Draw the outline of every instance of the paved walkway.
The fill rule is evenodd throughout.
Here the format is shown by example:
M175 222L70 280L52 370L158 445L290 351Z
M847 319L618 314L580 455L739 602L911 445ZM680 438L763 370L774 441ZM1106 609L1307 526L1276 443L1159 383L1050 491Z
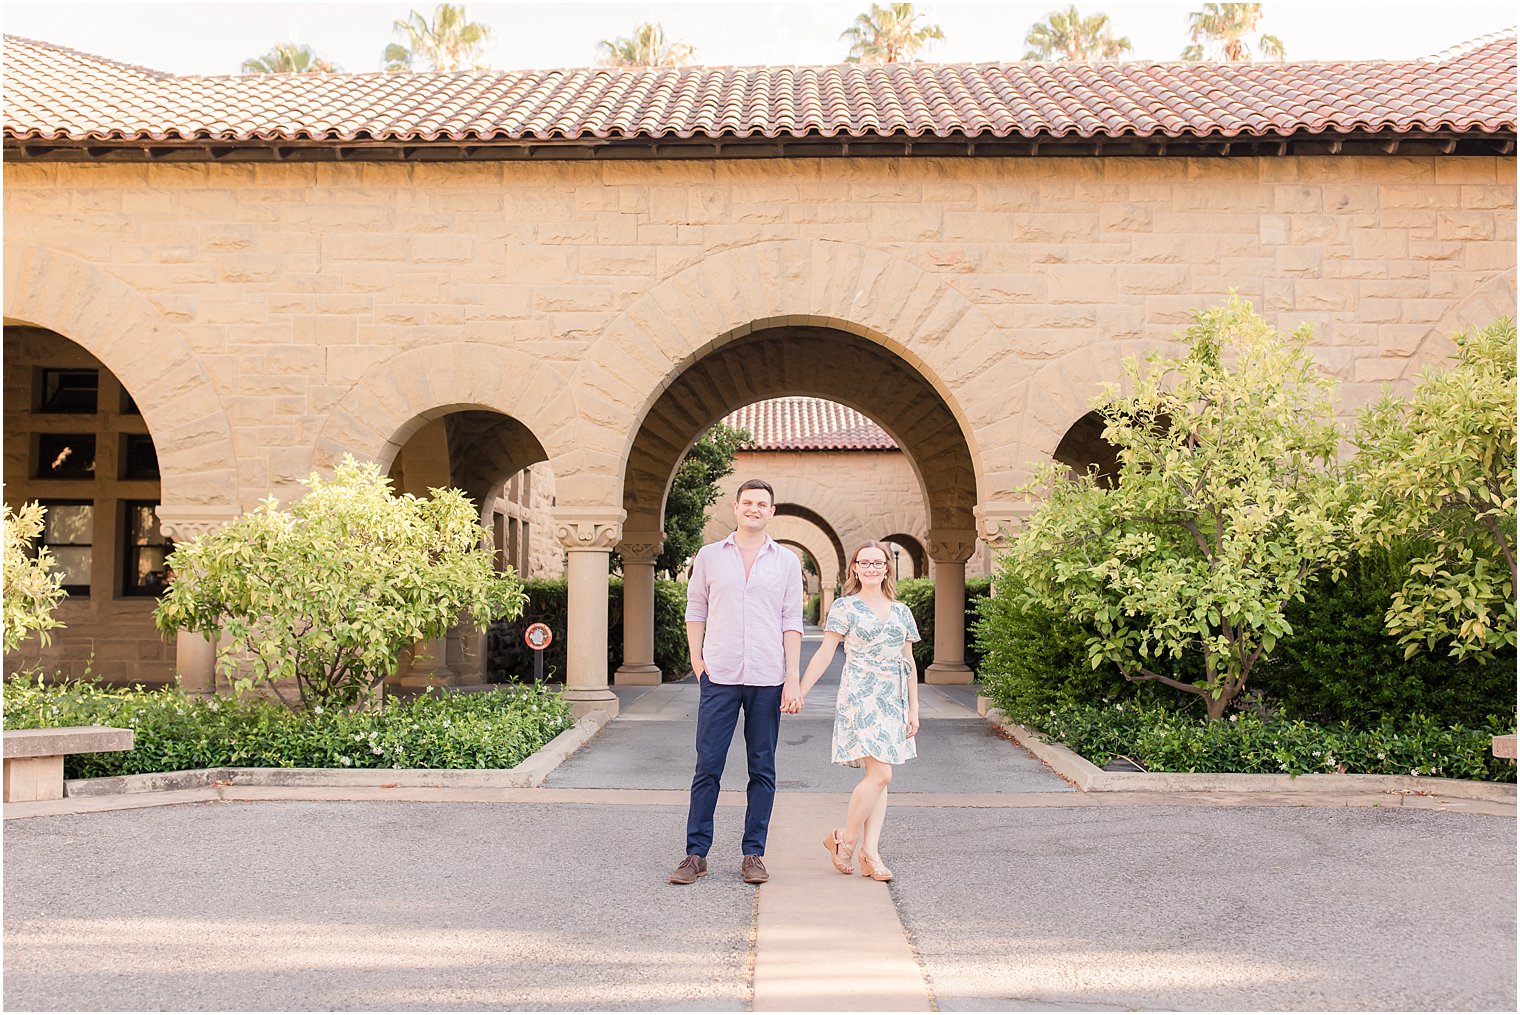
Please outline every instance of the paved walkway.
M733 758L720 806L711 875L688 888L664 883L681 850L691 757L693 688L676 685L648 691L539 790L466 790L217 788L217 802L8 820L5 824L5 1007L19 1009L867 1010L1386 1009L1515 1010L1515 821L1427 797L1394 808L1367 797L1308 807L1288 797L1077 793L965 713L965 700L925 688L921 760L900 770L884 852L899 878L890 886L834 874L818 840L843 810L852 774L827 764L827 686L783 730L779 795L767 858L774 880L756 891L737 879L743 758Z

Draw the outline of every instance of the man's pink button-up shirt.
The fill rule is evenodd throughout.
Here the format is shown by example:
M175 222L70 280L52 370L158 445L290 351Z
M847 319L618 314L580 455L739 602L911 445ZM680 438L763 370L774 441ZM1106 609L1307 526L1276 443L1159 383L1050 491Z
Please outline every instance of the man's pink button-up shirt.
M803 586L801 563L797 555L768 537L758 553L747 579L734 533L724 540L702 546L694 559L688 584L686 620L706 622L703 655L712 683L769 686L781 685L785 680L784 631L802 632Z

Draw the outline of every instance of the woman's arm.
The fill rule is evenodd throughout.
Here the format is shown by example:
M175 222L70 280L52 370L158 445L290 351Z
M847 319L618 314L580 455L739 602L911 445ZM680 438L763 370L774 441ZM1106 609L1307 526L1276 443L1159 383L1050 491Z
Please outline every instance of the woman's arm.
M832 632L826 632L818 649L814 654L800 683L800 693L803 698L818 681L832 661L838 647L843 639L843 635Z

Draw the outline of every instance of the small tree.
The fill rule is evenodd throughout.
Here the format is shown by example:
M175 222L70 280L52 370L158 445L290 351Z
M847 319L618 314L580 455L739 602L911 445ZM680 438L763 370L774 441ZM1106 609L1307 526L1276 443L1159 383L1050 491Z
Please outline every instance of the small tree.
M1188 352L1179 359L1153 355L1146 370L1131 359L1125 370L1134 394L1125 398L1110 384L1094 404L1106 422L1104 437L1118 448L1120 480L1115 489L1100 488L1092 475L1070 478L1064 466L1052 462L1026 493L1049 483L1050 497L1012 541L1008 564L1015 577L1009 592L1041 607L1065 612L1096 631L1087 646L1092 666L1111 660L1130 681L1152 680L1202 697L1210 719L1219 719L1279 637L1290 631L1283 609L1321 569L1335 568L1347 552L1341 539L1349 500L1335 472L1339 432L1331 422L1331 386L1307 353L1307 326L1286 339L1276 333L1243 301L1233 297L1224 307L1199 312L1184 337ZM1202 652L1205 676L1189 682L1163 672L1189 649Z
M1353 468L1379 508L1363 531L1365 541L1388 546L1411 539L1429 542L1431 549L1414 560L1402 589L1395 593L1385 619L1409 656L1448 643L1450 656L1491 658L1493 650L1516 643L1516 328L1512 319L1503 319L1480 331L1457 336L1457 362L1445 371L1427 371L1408 400L1387 397L1363 411L1356 440L1360 451Z
M303 705L361 705L369 691L395 671L399 652L417 641L441 636L464 614L482 628L495 618L518 615L525 600L516 576L497 574L473 505L459 490L433 489L429 499L390 495L390 484L377 465L345 457L331 481L314 474L305 482L310 492L284 512L273 497L220 530L179 545L167 561L175 576L156 611L157 626L165 633L187 630L213 636L228 634L231 642L219 655L223 669L232 679L245 655L252 674L238 685L266 684L290 705L279 685L293 679Z
M333 64L318 57L310 46L291 42L276 43L266 54L244 60L239 68L242 74L332 73L337 69Z
M63 575L54 569L55 560L44 546L33 556L29 549L43 532L45 511L38 503L26 503L15 513L7 503L0 511L0 521L3 525L3 643L6 652L13 651L32 632L36 632L41 645L46 646L50 639L49 631L64 626L51 615L56 605L66 594L62 588Z
M667 498L664 517L664 547L656 563L656 571L672 576L701 548L707 508L715 503L719 495L718 481L732 473L734 457L739 448L750 439L749 432L719 423L706 431L692 446L677 469Z
M493 34L489 26L469 21L465 7L443 3L435 7L431 22L417 10L411 10L406 19L393 21L393 32L405 39L405 44L391 42L383 53L383 69L388 72L432 71L447 72L487 69L487 64L480 59Z
M691 65L695 59L695 48L689 43L668 40L660 23L646 22L636 26L631 36L598 41L596 63L601 66L633 68L638 67L670 67Z
M838 39L850 41L850 49L846 57L847 62L874 65L915 62L919 52L933 42L944 40L943 30L937 25L919 23L927 16L917 11L912 3L891 3L884 6L872 3L868 11L858 15L849 27L842 32Z

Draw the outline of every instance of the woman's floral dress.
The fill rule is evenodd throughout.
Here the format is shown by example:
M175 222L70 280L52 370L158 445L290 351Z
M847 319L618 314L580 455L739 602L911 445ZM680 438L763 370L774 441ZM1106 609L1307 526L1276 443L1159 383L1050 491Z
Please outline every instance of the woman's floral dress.
M895 765L917 756L914 743L907 735L907 681L910 677L909 665L903 657L904 641L917 641L921 638L910 610L903 603L894 602L885 623L857 596L838 598L829 611L825 631L844 635L845 663L838 698L832 746L832 762L859 768L867 756Z

